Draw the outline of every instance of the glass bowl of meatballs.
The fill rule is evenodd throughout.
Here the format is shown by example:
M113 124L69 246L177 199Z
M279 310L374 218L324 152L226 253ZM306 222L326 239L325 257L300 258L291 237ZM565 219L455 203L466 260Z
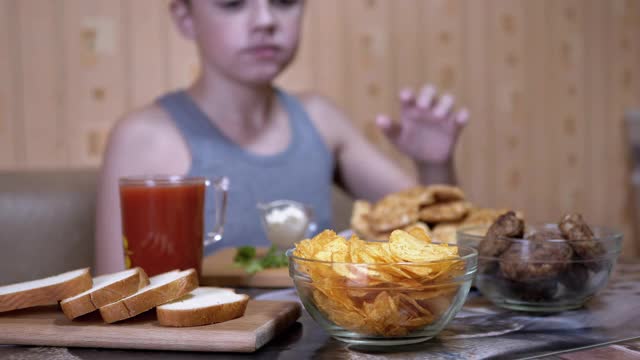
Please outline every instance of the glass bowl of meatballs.
M512 310L534 312L557 312L581 307L600 290L605 287L621 250L622 234L610 228L589 225L580 214L567 214L556 224L528 225L512 211L502 215L489 227L470 227L458 229L457 240L459 245L475 247L478 251L478 268L475 285L480 292L497 306Z

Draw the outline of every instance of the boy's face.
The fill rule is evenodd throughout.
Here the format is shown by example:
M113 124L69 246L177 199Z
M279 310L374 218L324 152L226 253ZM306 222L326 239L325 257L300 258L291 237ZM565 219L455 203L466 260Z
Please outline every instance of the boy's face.
M259 84L272 81L293 59L298 45L303 8L303 0L192 0L188 2L175 0L172 4L172 13L183 35L196 41L204 66L220 72L224 75L240 81Z

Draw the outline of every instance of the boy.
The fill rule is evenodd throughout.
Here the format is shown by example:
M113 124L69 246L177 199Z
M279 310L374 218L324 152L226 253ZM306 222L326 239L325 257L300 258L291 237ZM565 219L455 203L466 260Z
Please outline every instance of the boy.
M257 203L280 199L294 200L314 206L319 230L330 227L331 188L336 171L342 184L354 197L372 200L419 183L453 182L453 151L459 132L468 119L467 110L453 111L455 101L451 95L436 96L436 89L428 86L417 93L407 90L401 92L401 121L397 124L384 115L378 116L376 123L393 143L417 163L419 180L407 174L385 157L354 128L343 112L327 100L314 94L293 96L274 87L272 82L292 60L298 47L304 7L304 0L173 0L170 6L172 17L181 34L196 43L202 67L201 74L188 89L167 94L154 103L124 116L111 132L104 160L98 199L96 249L97 273L113 272L123 268L118 186L118 177L147 174L164 174L207 177L228 176L231 184L223 241L215 246L267 245L255 208ZM207 222L213 219L212 213L206 215Z

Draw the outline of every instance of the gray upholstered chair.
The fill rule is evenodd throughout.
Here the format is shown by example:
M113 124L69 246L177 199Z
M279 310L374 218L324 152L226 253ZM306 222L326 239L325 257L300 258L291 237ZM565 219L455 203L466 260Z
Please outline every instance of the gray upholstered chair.
M28 280L55 274L76 268L92 266L93 260L97 170L65 170L63 171L22 171L0 172L0 285L8 283ZM351 209L351 199L337 188L334 192L334 228L341 230L347 228Z
M93 247L96 188L97 172L90 170L83 171L30 171L0 172L0 284L27 280L50 275L81 267L91 266L93 262Z

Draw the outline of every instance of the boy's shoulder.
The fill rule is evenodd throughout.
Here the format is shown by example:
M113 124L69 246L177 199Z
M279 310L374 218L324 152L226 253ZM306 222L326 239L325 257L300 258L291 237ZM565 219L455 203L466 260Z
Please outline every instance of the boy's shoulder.
M302 103L305 109L316 126L317 127L329 127L336 130L343 131L350 123L347 115L334 101L327 97L318 93L312 92L302 92L295 94Z
M329 98L320 94L313 92L302 92L294 95L300 100L314 125L320 133L329 147L333 150L337 149L346 139L358 135L344 111Z
M133 110L127 113L119 119L112 130L110 137L113 143L128 147L144 147L150 150L156 150L164 148L171 148L177 145L184 145L182 137L179 131L174 124L169 114L163 108L156 104L150 104Z
M179 132L172 123L170 116L160 107L154 103L131 111L120 118L110 133L105 159L105 165L120 173L142 173L183 174L188 170L190 162L190 153Z
M295 96L300 100L307 111L312 115L317 114L338 113L342 113L342 111L332 100L327 97L316 92L311 91L297 92Z
M158 104L153 103L148 105L135 109L127 113L119 119L112 130L111 137L117 141L119 140L126 143L139 143L141 141L149 146L160 146L182 144L183 142L182 136L172 120L170 115Z
M127 113L117 122L116 127L132 131L146 131L160 132L170 130L173 126L170 115L160 106L154 103L141 107L133 110Z

